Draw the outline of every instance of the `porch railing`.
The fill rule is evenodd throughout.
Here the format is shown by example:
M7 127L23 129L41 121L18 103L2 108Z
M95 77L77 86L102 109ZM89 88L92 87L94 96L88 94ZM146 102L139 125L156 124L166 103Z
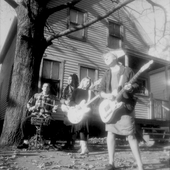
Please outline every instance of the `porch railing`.
M153 101L152 108L153 106L153 111L152 115L153 113L153 117L154 119L165 120L170 120L170 108L169 108L170 106L170 102L162 100L157 99L153 99L152 103Z
M145 119L149 119L166 120L170 120L170 101L163 100L159 99L154 99L151 94L151 97L143 96L138 96L137 95L138 99L135 109L135 117L138 118Z

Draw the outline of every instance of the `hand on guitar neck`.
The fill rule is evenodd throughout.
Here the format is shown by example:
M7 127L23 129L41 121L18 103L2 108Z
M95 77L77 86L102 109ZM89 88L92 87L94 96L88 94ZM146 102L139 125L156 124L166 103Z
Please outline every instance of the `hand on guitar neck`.
M101 97L105 99L112 100L114 100L116 97L118 93L117 89L114 89L112 93L109 93L101 92Z
M111 100L115 100L115 99L118 94L118 90L116 89L115 89L111 92L113 93L109 93L101 92L101 97L105 99ZM130 91L132 90L132 86L129 82L127 85L126 83L124 87L123 87L125 91L131 92Z

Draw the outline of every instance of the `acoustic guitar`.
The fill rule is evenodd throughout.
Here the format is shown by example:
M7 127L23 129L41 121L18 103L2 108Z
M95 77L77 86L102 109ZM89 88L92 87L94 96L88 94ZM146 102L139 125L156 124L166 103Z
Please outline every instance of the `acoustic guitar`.
M120 113L120 110L124 107L124 103L122 102L118 102L118 100L120 97L125 91L125 90L126 89L122 88L115 98L114 100L105 99L100 103L99 108L99 113L101 120L105 123L110 123L113 119L114 121L115 116ZM150 61L143 66L133 77L128 83L128 84L132 84L138 77L140 74L150 67L150 66L153 62L153 60Z

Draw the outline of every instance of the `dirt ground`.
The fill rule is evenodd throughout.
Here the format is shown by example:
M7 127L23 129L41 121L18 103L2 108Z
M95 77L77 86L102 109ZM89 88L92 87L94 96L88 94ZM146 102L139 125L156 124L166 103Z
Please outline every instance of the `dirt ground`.
M77 142L74 150L55 150L54 148L47 150L17 150L16 147L10 147L0 148L0 169L13 170L67 170L71 169L76 170L104 170L105 165L108 163L108 159L106 143L98 142L95 140L90 140L89 143L89 150L90 152L88 156L81 156L76 152L79 148L79 143ZM170 148L170 143L161 143L157 144L140 144L141 155L144 165L145 170L170 170L170 154L169 156ZM128 144L121 144L116 146L116 150L115 161L116 169L121 170L125 169L128 170L137 170L135 160L129 148Z

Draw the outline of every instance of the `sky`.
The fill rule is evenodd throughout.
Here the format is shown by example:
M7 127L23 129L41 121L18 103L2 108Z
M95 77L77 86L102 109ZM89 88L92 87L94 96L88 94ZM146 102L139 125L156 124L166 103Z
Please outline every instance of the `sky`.
M153 21L154 16L150 10L148 10L152 7L144 0L137 0L127 5L131 8L128 8L133 14L135 16L150 38L153 43L154 41L154 30L153 32L154 24L154 19ZM0 51L2 47L3 46L5 39L10 27L10 25L14 16L15 16L15 11L3 0L1 0L0 3ZM155 17L156 23L156 25L158 29L162 29L164 25L164 15L162 11L161 10L157 8ZM170 0L154 0L154 2L156 2L164 6L166 9L168 13L168 18L170 22ZM157 34L157 38L159 38L161 36ZM135 9L136 10L131 10L131 9ZM147 10L143 10L145 9L149 9Z

